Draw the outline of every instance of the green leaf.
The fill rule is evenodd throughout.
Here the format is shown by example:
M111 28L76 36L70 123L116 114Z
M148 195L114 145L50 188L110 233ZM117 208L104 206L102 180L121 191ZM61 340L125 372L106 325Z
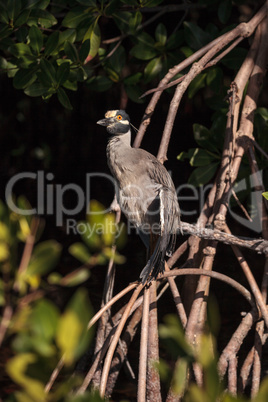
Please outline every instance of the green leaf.
M82 243L78 242L73 244L69 247L69 250L70 254L76 258L81 262L84 263L88 263L91 257L91 253L90 255L88 248Z
M140 99L141 96L144 92L139 85L125 85L125 89L128 96L133 102L139 103L143 103L145 102L145 98Z
M216 172L219 165L219 163L211 163L210 165L198 167L192 172L188 180L188 183L196 187L204 185L210 181L212 179Z
M74 44L68 41L66 41L64 45L64 51L68 58L72 60L73 62L77 62L78 60L78 53L76 48Z
M232 1L230 0L222 0L218 8L218 15L219 19L222 24L226 24L230 17L232 12Z
M22 69L18 70L14 77L13 82L13 84L14 88L18 89L22 89L27 87L31 85L35 81L37 77L35 73L35 69Z
M157 42L164 46L166 42L167 38L167 34L166 27L165 28L164 24L161 23L157 25L155 33L155 37Z
M99 92L103 92L108 90L113 84L113 83L110 79L105 76L94 76L87 80L87 84L88 84L90 90Z
M202 73L197 76L196 76L189 86L188 91L188 95L190 99L193 98L197 91L205 86L206 73Z
M11 28L7 25L0 24L0 39L3 39L9 36L13 32L12 28Z
M26 44L22 43L18 43L13 45L9 48L10 53L16 57L18 58L27 55L31 55L32 57L32 53L30 47Z
M96 0L77 0L78 3L85 6L90 7L96 7Z
M154 48L149 47L143 44L137 44L130 50L130 54L138 59L143 60L149 60L156 56L157 54L157 50Z
M43 37L41 32L37 27L33 26L32 26L29 31L30 46L38 55L43 45Z
M62 88L58 88L57 92L57 96L59 101L66 109L70 110L74 109L73 108L70 102L69 98L66 93L64 89Z
M22 25L26 24L26 23L28 20L30 14L30 10L23 10L18 16L15 20L14 25L16 27L22 26Z
M264 198L268 200L268 192L263 192L262 194Z
M140 80L142 76L142 73L140 72L133 74L125 78L124 79L124 84L127 85L134 85L138 84L138 83Z
M64 355L65 363L68 365L72 364L76 358L82 354L88 346L91 336L91 331L87 331L87 325L91 316L91 306L88 299L87 292L85 289L79 289L74 295L68 305L64 313L61 317L59 323L56 336L57 345L59 346L62 355Z
M44 28L49 28L57 24L57 19L50 13L46 10L39 9L33 8L30 14L28 23L31 25L39 25Z
M263 107L259 107L258 109L257 107L255 114L257 114L261 116L267 123L268 119L268 109Z
M166 45L167 50L173 50L177 48L182 45L184 41L184 38L183 31L181 30L174 33L169 37L167 42Z
M52 63L49 61L45 59L41 59L40 64L41 69L45 76L48 81L48 82L56 84L57 83L56 78L56 71Z
M83 269L78 269L70 274L66 276L61 279L60 283L62 286L66 286L70 287L77 286L86 281L90 276L90 270L85 268Z
M115 22L119 29L123 32L128 33L130 30L129 22L132 17L132 13L127 11L118 11L112 14Z
M93 58L95 57L98 52L100 46L101 40L101 32L98 23L98 17L95 22L93 24L92 23L84 36L83 41L90 40L90 48L89 55Z
M138 44L133 47L130 52L131 55L139 59L144 60L148 60L156 56L158 53L154 46L156 44L151 36L144 32L138 36Z
M2 22L4 24L9 24L9 17L7 11L5 6L5 10L3 7L2 9L3 5L0 4L1 8L0 9L0 22Z
M27 28L25 27L27 26L23 26L19 28L18 28L15 34L16 36L17 42L26 42L27 40L28 32L29 32Z
M50 301L45 299L40 299L36 304L32 311L29 321L31 328L35 335L48 341L52 339L55 335L60 314L58 309L55 304Z
M66 41L69 41L70 43L74 43L76 39L76 30L74 29L67 29L61 32L60 31L59 41L59 45L64 45Z
M201 48L208 43L211 39L210 35L206 32L202 30L199 26L193 23L189 22L184 22L184 25L185 39L187 43L192 49L197 50Z
M146 82L148 82L154 78L162 69L162 67L161 56L150 61L145 68L144 73Z
M33 253L26 271L27 276L42 275L46 274L54 268L58 261L60 256L62 247L59 243L53 240L48 240L42 242L35 246Z
M207 84L214 92L219 93L221 88L222 88L223 82L223 71L219 67L216 67L209 69L206 76L206 82Z
M90 40L88 39L82 43L79 53L79 59L81 63L84 63L89 54L90 48Z
M34 400L41 402L45 402L46 396L44 389L44 384L40 381L35 379L27 373L28 366L36 362L37 356L33 354L29 353L21 353L16 356L9 359L6 365L6 370L8 374L16 384L20 385L26 391L28 395L27 399L24 399L25 401Z
M7 3L7 12L10 20L13 21L14 21L17 16L18 16L21 9L21 0L8 0Z
M77 9L70 11L67 14L64 18L62 22L62 24L64 27L73 28L77 28L78 25L83 21L88 18L88 15L84 12L84 8L80 7L77 8Z
M247 55L247 50L243 48L239 47L237 47L231 51L221 60L222 64L230 69L235 70L236 70L240 67Z
M126 54L125 50L123 46L119 46L118 48L112 55L109 59L109 64L112 69L113 69L119 76L126 62Z
M164 1L162 0L147 0L145 1L143 6L146 7L154 7L162 3Z
M217 159L218 155L211 154L206 151L206 150L198 148L196 148L190 160L190 165L193 166L197 167L198 166L204 166L208 165Z
M58 68L56 74L56 78L59 86L60 85L61 85L68 79L70 70L70 66L69 62L63 62Z
M49 36L45 44L45 50L44 52L45 56L49 56L50 55L57 49L59 42L59 37L60 35L58 31L55 31Z
M26 88L24 91L25 94L32 97L36 97L44 95L48 90L49 88L44 86L43 84L39 82L36 82Z
M129 26L132 34L134 35L137 29L140 25L142 21L142 15L140 11L136 11L132 16L129 21Z
M213 143L211 134L209 130L206 127L199 124L194 124L193 126L194 138L198 145L208 150L217 154L219 153L218 149L214 143Z

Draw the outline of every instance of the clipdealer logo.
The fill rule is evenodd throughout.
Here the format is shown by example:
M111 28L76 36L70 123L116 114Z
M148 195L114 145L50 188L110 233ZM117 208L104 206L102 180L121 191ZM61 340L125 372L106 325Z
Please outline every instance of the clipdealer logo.
M97 180L99 185L103 186L104 190L110 185L118 195L118 188L115 179L110 175L101 172L87 173L85 176L85 186L82 187L75 183L61 184L51 183L54 179L53 173L46 173L42 170L35 172L24 172L14 175L8 182L5 189L5 197L7 204L12 211L22 215L54 215L56 226L66 225L67 233L71 232L81 234L85 229L75 220L75 216L85 209L85 214L104 214L109 212L111 208L95 211L90 209L90 200L94 198L94 194L90 194L93 180ZM234 188L236 194L239 199L239 194L246 191L251 199L248 204L250 207L250 220L241 214L237 212L237 208L228 202L228 212L231 217L243 226L248 228L258 233L261 233L261 217L262 191L255 190L256 175L258 175L258 183L262 176L262 170L237 183ZM194 216L197 218L204 205L206 197L212 186L212 184L201 186L197 188L187 183L177 186L176 191L181 210L181 214L184 219L188 216ZM20 208L15 204L13 196L15 187L18 183L23 184L23 180L33 180L36 184L36 208L24 209ZM131 197L142 198L143 189L138 188L135 186L128 186L127 190L127 194L131 193ZM73 192L72 198L76 200L75 205L71 208L66 205L67 192ZM129 221L128 226L128 231L134 227ZM153 213L159 213L156 209ZM229 202L232 194L230 193ZM110 205L111 201L106 203Z

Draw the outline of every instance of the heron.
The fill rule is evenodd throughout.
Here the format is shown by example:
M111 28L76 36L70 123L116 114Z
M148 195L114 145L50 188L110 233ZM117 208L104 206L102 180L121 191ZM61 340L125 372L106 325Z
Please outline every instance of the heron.
M180 210L174 185L170 175L166 169L155 156L143 149L131 147L131 124L129 116L124 110L111 110L106 112L104 119L98 120L97 124L106 127L109 137L106 151L108 165L117 185L117 201L126 217L137 229L140 236L147 248L153 247L147 263L140 274L142 284L148 283L157 278L158 274L165 272L165 256L171 256L174 252L176 241L176 235L180 225Z

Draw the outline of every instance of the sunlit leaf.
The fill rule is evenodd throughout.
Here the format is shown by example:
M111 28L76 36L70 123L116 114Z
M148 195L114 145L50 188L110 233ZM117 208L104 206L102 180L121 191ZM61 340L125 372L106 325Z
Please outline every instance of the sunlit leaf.
M78 269L62 278L60 282L61 285L64 286L72 287L73 286L77 286L84 282L90 277L90 273L89 269L83 268L85 269Z
M7 244L4 241L0 240L0 262L4 262L5 261L9 258L10 254L9 248Z
M44 384L38 380L31 376L27 375L27 370L29 365L35 363L37 357L33 354L29 353L22 353L9 359L6 365L6 370L8 374L16 384L20 385L27 393L33 400L37 400L41 402L47 400L44 389Z
M205 166L209 164L217 159L218 155L216 155L209 153L204 149L196 148L191 158L190 159L190 165L193 166Z
M72 364L75 358L81 355L88 345L91 338L91 333L87 329L87 325L91 316L91 307L88 300L87 291L84 289L79 289L72 298L60 319L56 337L57 343L65 360L66 364Z
M76 242L78 243L73 243L69 248L69 250L70 254L76 258L81 262L84 263L88 263L90 259L91 255L89 252L88 248L82 243Z
M31 25L40 25L44 28L49 28L56 24L57 24L57 19L50 13L46 10L44 10L36 8L32 8L31 11L28 22Z
M79 7L75 10L69 11L64 18L62 22L62 25L65 27L71 28L75 28L83 21L88 18L87 14L85 12L84 14L84 9Z
M42 242L35 246L32 256L27 269L27 276L38 275L43 275L47 273L53 269L57 263L59 259L61 251L61 245L57 242L53 240L48 240Z
M162 69L162 66L161 57L157 57L159 58L155 58L148 63L144 70L145 78L146 82L148 82L154 78Z
M100 46L101 40L101 32L98 23L98 19L96 19L94 23L91 24L85 35L83 39L83 41L90 40L90 49L89 54L93 59L97 54Z
M60 313L58 309L55 304L50 301L45 299L42 299L37 302L32 311L29 321L31 328L35 335L46 340L52 340L56 332L57 327Z

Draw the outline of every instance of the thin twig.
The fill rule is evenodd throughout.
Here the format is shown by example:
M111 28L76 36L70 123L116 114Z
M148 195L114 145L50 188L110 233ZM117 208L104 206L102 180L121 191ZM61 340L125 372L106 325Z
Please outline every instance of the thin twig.
M140 351L139 362L138 390L137 394L137 398L138 402L146 402L146 379L147 361L148 343L149 321L149 314L150 294L150 290L147 286L144 291L142 322L141 329Z
M103 398L104 396L110 367L114 352L120 336L126 321L129 315L130 311L143 287L143 285L139 284L136 288L126 308L119 324L114 335L104 363L101 380L100 385L100 394Z

